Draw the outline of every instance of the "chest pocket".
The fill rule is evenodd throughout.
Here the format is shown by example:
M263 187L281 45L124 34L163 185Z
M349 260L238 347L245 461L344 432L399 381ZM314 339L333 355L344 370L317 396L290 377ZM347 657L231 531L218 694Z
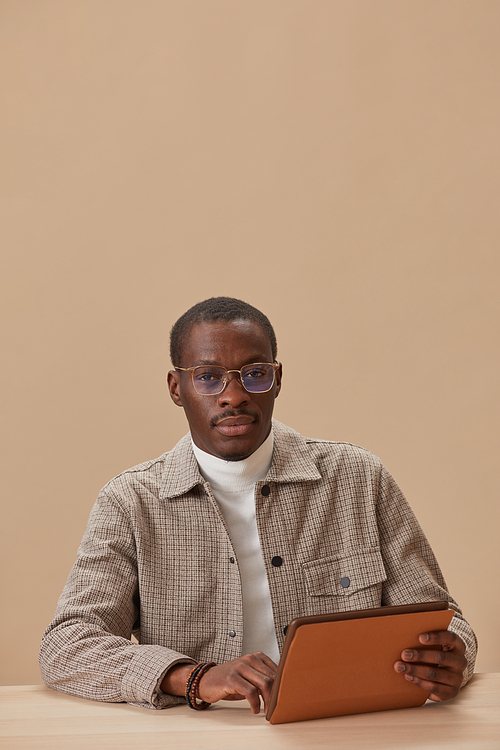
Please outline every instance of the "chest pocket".
M358 550L349 554L318 559L303 564L303 571L307 593L312 597L336 596L341 597L350 597L367 589L374 586L381 591L381 585L387 578L381 554L378 549L370 549L366 550Z

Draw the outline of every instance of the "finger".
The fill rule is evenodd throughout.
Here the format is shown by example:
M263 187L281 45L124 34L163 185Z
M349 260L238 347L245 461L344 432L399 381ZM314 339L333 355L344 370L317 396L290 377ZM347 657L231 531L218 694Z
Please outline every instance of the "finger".
M432 666L427 666L419 664L406 664L402 662L396 662L394 667L397 672L404 673L405 678L411 681L415 681L411 678L417 678L431 682L450 686L454 686L461 683L461 675L451 670L441 668Z
M219 673L213 668L202 676L198 688L198 694L201 700L212 703L222 699L227 700L231 700L246 699L249 703L253 713L259 713L260 707L260 694L259 689L243 677L236 669L229 671L223 667Z
M405 674L405 679L409 681L413 684L417 685L430 694L429 697L435 701L443 701L448 700L456 696L460 689L461 680L457 679L457 675L446 670L435 670L439 673L443 672L443 675L439 674L440 681L436 681L417 674ZM456 680L452 682L442 682L443 678L448 679L453 676Z
M272 688L276 675L277 667L270 657L261 652L244 655L241 659L244 663L245 661L253 671L248 673L242 671L242 673L250 683L255 685L260 689L262 697L264 701L264 705L266 709L270 696Z
M241 686L241 692L249 703L252 713L259 714L261 709L261 700L262 690L250 682L242 679ZM264 700L265 709L267 709L267 702Z
M263 698L265 711L267 709L275 677L275 671L268 667L260 665L260 669L258 671L249 665L246 672L242 667L241 674L247 681L249 683L258 689ZM260 708L260 701L259 703L259 710Z
M440 645L445 650L452 650L465 654L466 646L462 638L452 631L447 630L445 631L436 631L420 634L419 637L420 642L430 645Z
M274 675L271 669L264 665L259 660L249 659L251 655L243 657L213 668L204 674L200 681L198 691L199 697L207 702L212 703L222 699L235 700L237 695L247 699L253 712L257 714L260 712L260 695L262 695L266 709L274 679ZM254 669L249 662L258 662L261 671Z
M443 651L439 649L405 649L401 654L401 659L405 662L429 664L433 664L461 673L463 672L467 664L465 657L462 653L457 653L453 651Z
M240 676L239 676L231 683L231 687L228 682L226 690L235 690L223 696L223 699L232 701L241 700L247 700L250 706L252 713L257 714L260 712L261 706L260 698L261 692L257 687Z
M257 671L261 671L269 676L275 676L278 668L272 659L262 652L255 652L253 653L244 655L240 658L253 667Z
M261 652L256 652L254 655L258 656L263 662L266 666L272 670L273 674L277 674L276 673L278 669L278 665L268 656L265 653Z

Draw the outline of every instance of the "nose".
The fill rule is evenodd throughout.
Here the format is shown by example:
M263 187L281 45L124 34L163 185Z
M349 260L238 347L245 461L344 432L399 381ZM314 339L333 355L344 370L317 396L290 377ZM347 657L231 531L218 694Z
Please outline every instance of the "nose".
M221 406L228 405L235 408L249 401L249 394L243 386L241 382L239 372L235 371L230 371L228 374L228 379L224 389L218 398L219 403Z

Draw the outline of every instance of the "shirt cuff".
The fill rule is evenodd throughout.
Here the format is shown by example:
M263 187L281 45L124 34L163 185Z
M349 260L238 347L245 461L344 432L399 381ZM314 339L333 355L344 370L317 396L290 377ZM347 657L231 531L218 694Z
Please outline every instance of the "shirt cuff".
M186 702L184 697L165 694L160 688L161 683L167 671L176 664L183 663L196 665L196 661L190 657L160 646L152 645L139 645L136 649L136 654L129 664L122 681L122 692L123 700L134 705L155 709L160 709Z

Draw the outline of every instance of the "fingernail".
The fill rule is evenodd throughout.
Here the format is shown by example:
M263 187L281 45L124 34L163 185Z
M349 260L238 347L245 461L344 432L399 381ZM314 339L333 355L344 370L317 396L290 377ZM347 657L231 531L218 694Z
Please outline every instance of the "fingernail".
M420 635L420 641L423 642L428 642L430 639L430 637L428 633L424 633Z
M409 681L413 681L413 676L409 675L410 674L405 674L405 679Z
M400 662L401 663L397 663L396 667L396 671L402 673L400 672L404 672L406 670L406 666L405 664Z
M413 651L409 650L404 650L403 653L403 659L407 660L411 660L414 658L414 654Z

